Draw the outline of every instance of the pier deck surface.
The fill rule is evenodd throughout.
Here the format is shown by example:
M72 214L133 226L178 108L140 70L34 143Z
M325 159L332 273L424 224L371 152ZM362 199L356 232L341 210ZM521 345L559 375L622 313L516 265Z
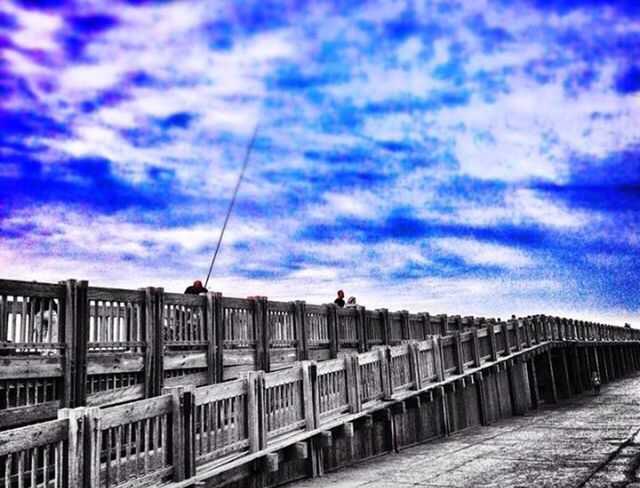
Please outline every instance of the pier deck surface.
M415 486L434 487L616 487L640 488L640 476L635 475L640 459L640 374L635 374L602 387L602 394L596 398L589 393L580 395L555 405L544 406L523 416L510 418L485 427L474 428L424 444L413 447L328 474L320 478L306 480L287 485L294 488L365 488L375 487L406 488Z

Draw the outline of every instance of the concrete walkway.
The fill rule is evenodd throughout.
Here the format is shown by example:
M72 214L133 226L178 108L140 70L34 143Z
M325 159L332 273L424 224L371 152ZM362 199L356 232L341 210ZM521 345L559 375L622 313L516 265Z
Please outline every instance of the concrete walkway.
M604 386L600 397L584 394L557 405L547 406L524 416L504 420L487 427L474 428L451 436L362 463L315 479L306 480L288 485L295 488L333 488L378 487L401 488L414 486L437 487L640 487L640 472L636 478L636 471L640 462L640 374Z

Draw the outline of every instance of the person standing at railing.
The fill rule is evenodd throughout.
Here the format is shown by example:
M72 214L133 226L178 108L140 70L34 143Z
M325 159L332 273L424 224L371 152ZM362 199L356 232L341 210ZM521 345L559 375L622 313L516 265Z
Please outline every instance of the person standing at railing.
M338 290L337 294L337 298L334 301L335 304L340 307L345 307L344 292L343 290Z
M600 395L600 387L601 381L599 375L597 371L592 371L591 381L595 396L596 395Z
M187 287L184 293L185 294L199 295L204 293L208 293L208 290L203 286L201 281L199 280L195 280L192 286Z

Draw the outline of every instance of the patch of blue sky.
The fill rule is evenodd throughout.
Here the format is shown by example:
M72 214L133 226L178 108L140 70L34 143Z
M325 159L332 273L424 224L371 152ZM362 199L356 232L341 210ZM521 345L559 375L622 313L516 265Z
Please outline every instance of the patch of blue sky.
M640 64L634 64L621 69L616 78L615 83L615 88L619 93L626 94L640 92Z
M640 5L634 0L617 0L612 2L611 0L515 0L515 5L528 3L533 5L538 8L552 11L562 15L568 14L579 9L604 8L615 8L621 15L628 16L635 16L640 14ZM514 3L510 1L506 3Z
M20 174L13 176L0 176L0 192L3 196L0 205L10 208L23 208L29 204L48 205L59 203L70 205L77 205L83 208L108 214L131 208L146 211L154 212L182 202L186 203L187 199L176 191L173 185L174 177L171 171L157 168L149 168L145 182L135 185L123 180L113 173L110 162L99 158L77 158L56 166L55 171L50 168L43 168L42 164L32 160L29 164L22 162Z
M5 30L15 30L18 25L16 17L13 15L0 11L0 29Z

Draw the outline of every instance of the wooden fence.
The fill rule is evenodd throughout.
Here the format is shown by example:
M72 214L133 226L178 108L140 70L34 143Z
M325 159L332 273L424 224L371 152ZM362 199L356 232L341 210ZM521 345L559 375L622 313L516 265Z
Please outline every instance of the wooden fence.
M201 386L237 379L247 372L260 370L268 372L286 369L298 361L336 359L340 353L366 352L383 345L395 346L410 340L424 340L434 335L445 336L441 353L446 374L476 362L474 343L484 359L515 350L528 338L535 343L536 334L546 338L612 339L616 340L638 338L638 331L552 317L541 316L501 322L481 318L410 313L406 311L368 310L362 307L340 309L334 305L311 305L302 301L275 302L259 296L246 299L226 297L216 293L200 296L167 293L161 288L126 290L90 287L87 282L71 280L57 284L47 284L0 280L0 395L0 430L39 421L54 419L59 408L111 406L160 395L163 388L186 384Z
M382 408L385 403L407 399L419 392L435 390L456 379L482 380L482 368L496 366L499 370L516 356L537 351L544 354L552 344L591 346L618 344L622 349L621 361L611 361L611 356L596 355L594 368L600 369L599 362L613 374L640 368L640 340L627 335L625 330L607 329L607 334L597 328L537 315L531 319L489 325L465 332L456 331L446 336L432 336L422 341L410 340L398 345L375 346L371 351L342 353L333 360L295 362L288 368L272 372L249 371L236 380L199 387L190 385L164 388L160 396L103 408L85 407L60 410L57 420L0 432L0 487L77 487L81 486L119 488L157 486L194 478L199 471L215 469L263 456L270 471L277 470L278 457L274 452L279 448L292 449L290 455L306 458L309 445L298 442L337 426L348 424L356 415ZM135 334L126 332L132 323L136 330L143 330L132 311L135 297L113 296L99 298L98 307L105 307L102 298L118 305L95 315L108 326L99 324L96 343L126 347L126 354L138 354ZM177 336L166 342L202 346L202 317L185 307L174 312L184 317L167 319L176 324ZM289 318L296 313L288 308L274 307L277 318L270 324L284 350L294 348ZM97 354L105 354L103 364L113 360L111 346L104 345ZM200 363L194 361L182 378L191 379ZM531 404L529 398L521 406L514 400L514 410L525 410ZM120 313L120 321L103 318L116 316ZM186 349L204 355L206 350ZM318 333L315 338L323 339L328 336ZM315 313L324 314L323 310L310 309Z

